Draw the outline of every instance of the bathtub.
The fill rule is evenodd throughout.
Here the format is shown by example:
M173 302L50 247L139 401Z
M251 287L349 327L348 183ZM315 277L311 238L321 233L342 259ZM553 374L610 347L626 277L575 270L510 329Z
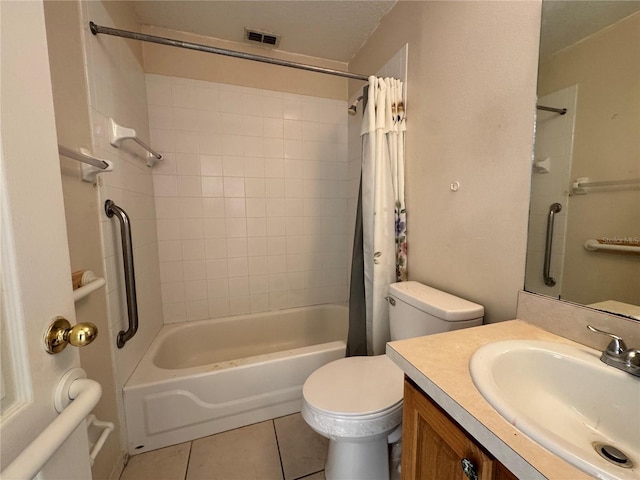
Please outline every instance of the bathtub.
M345 356L349 309L344 305L319 305L314 306L163 326L124 387L124 405L130 455L172 445L300 411L303 383L314 370L327 363Z

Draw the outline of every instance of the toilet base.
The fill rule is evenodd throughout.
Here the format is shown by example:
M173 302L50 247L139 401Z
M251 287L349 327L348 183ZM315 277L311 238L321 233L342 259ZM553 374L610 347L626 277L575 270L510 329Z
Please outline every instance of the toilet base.
M387 436L377 439L365 441L338 441L330 440L327 461L325 467L325 480L389 480L389 454Z

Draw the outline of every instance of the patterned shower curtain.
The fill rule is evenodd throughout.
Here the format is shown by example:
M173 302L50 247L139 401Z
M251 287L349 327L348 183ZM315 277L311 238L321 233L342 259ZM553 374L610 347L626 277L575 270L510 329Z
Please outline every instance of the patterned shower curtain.
M363 142L362 183L363 246L366 313L367 348L369 354L377 355L385 352L385 345L389 338L389 326L388 307L385 300L389 284L407 279L406 215L404 199L404 141L406 126L403 92L403 84L400 80L370 76L369 80L368 101L364 114L361 132Z

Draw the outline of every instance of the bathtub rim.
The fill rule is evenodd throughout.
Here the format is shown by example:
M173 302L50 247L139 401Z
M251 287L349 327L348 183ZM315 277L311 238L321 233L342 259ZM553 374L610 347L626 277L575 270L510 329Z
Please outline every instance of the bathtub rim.
M323 304L264 312L222 317L218 318L168 324L163 325L124 385L123 390L158 384L171 379L187 377L197 377L232 368L243 368L262 363L273 361L284 356L289 356L310 354L322 349L333 348L346 344L346 334L344 341L338 341L328 342L275 352L215 363L176 369L164 369L154 364L154 358L166 337L177 329L192 328L205 324L212 324L238 320L258 318L268 316L276 316L284 311L293 313L310 309L337 308L348 311L348 304L342 303Z

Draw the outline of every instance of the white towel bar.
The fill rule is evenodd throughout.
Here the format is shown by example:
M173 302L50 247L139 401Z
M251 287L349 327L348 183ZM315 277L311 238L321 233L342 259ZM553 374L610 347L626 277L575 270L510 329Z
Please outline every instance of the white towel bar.
M135 129L125 127L117 124L113 118L109 118L108 123L110 140L110 144L119 149L123 140L129 139L134 141L149 153L147 160L147 166L153 167L157 161L162 160L162 155L150 147L137 136Z
M585 242L584 247L586 250L593 251L599 250L616 252L639 253L640 255L640 246L635 245L631 244L627 245L619 244L613 244L601 243L594 239L590 239Z
M76 302L102 287L106 284L105 279L101 277L95 277L95 278L85 285L84 285L73 291L74 302Z
M89 151L81 147L76 151L62 145L58 144L58 150L60 155L82 162L82 180L88 182L96 182L96 174L104 172L112 172L114 167L112 162L108 160L99 159L91 155Z
M593 181L588 177L579 177L572 183L572 194L587 194L587 188L596 187L624 187L631 186L640 187L640 178L625 179L621 180L603 181Z
M90 452L91 465L93 465L96 457L102 448L106 440L110 434L114 429L114 424L111 422L101 421L96 419L95 415L92 414L87 417L87 427L90 432L92 425L102 430L100 434L91 447ZM90 443L91 441L91 434L90 436Z
M39 472L56 451L94 408L100 399L102 391L100 384L95 381L87 379L84 371L79 368L74 368L65 373L58 385L55 398L56 408L60 413L13 461L6 469L2 471L0 476L7 479L30 480Z

